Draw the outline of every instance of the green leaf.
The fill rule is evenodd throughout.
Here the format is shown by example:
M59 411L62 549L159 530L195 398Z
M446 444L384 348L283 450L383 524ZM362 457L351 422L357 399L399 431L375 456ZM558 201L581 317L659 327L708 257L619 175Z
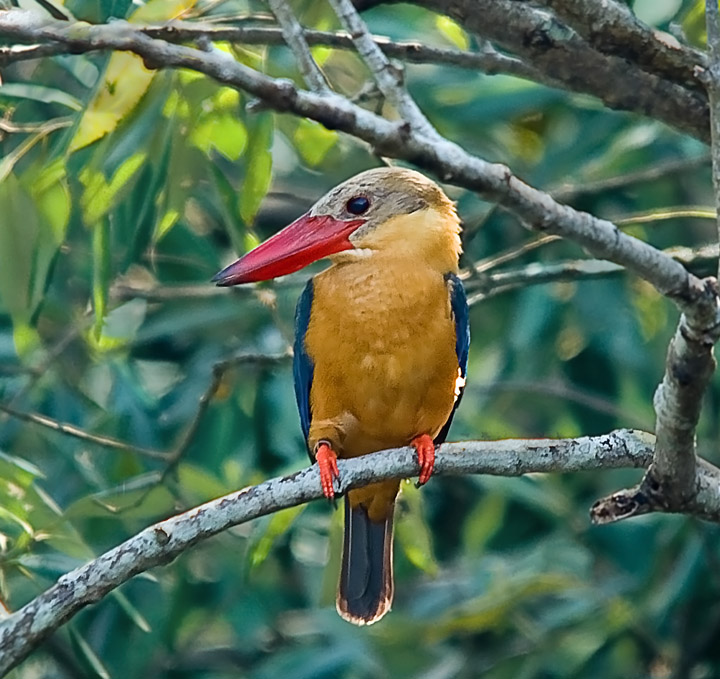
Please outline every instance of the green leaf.
M198 503L205 502L228 493L231 489L224 484L206 470L194 465L185 463L178 466L178 480L184 494L192 498L194 502Z
M304 161L312 167L319 165L323 160L331 148L337 143L338 135L335 131L329 130L320 124L316 122L306 119L302 119L298 124L293 138L294 142Z
M469 48L469 40L465 32L458 23L446 16L442 15L436 17L436 26L440 33L452 43L457 49L466 50Z
M436 575L438 571L438 565L434 555L432 543L432 537L423 514L423 498L419 489L413 483L407 482L402 484L402 492L400 498L402 510L399 514L396 526L396 532L398 543L410 562L418 568L431 575Z
M514 579L499 586L490 589L481 595L463 603L456 611L445 616L434 625L431 634L435 640L454 634L476 634L487 630L496 629L509 622L517 608L529 601L544 596L560 595L568 590L578 588L582 583L565 573L549 572Z
M269 555L273 546L279 538L286 534L297 518L305 509L308 505L299 505L274 513L266 523L264 529L260 529L257 535L254 535L254 542L248 550L248 557L251 568L255 568L263 563Z
M45 103L53 103L62 105L75 111L80 111L83 107L81 102L67 93L57 89L45 86L23 83L3 83L0 87L0 101L5 97L16 99L27 99Z
M150 245L157 228L157 217L159 202L166 194L165 187L167 183L169 166L172 152L172 144L177 127L174 118L166 123L164 133L160 143L160 150L159 159L154 163L148 163L144 168L139 180L136 184L131 201L134 207L133 216L134 230L132 240L132 245L128 249L123 270L140 259Z
M28 523L24 516L15 513L3 506L0 506L0 527L3 523L10 524L14 524L22 529L28 536L33 537L34 533L33 527Z
M118 202L121 196L121 191L129 189L129 184L143 164L147 157L147 153L137 152L123 162L108 181L100 170L93 170L87 167L81 172L79 178L85 189L80 201L83 212L83 218L86 226L92 226L108 213L111 208Z
M240 191L238 202L240 215L246 224L252 223L270 186L272 175L272 156L270 151L273 139L274 125L274 119L271 113L262 113L253 118L249 126L249 142L246 157L244 182Z
M37 478L41 478L43 475L40 469L26 460L0 451L0 480L7 482L12 482L26 488Z
M100 340L107 311L107 305L110 281L110 258L109 235L109 223L105 218L95 224L92 233L93 273L93 305L95 316L95 320L93 328L93 333L96 340Z
M244 125L237 117L230 113L216 113L206 116L199 124L195 126L190 136L192 143L207 155L214 149L230 160L237 160L246 148L248 135Z
M79 656L93 676L99 677L101 679L111 679L110 673L88 643L78 631L71 624L68 628L72 644Z
M499 493L489 492L483 496L467 519L463 529L464 543L468 551L476 555L483 553L489 541L503 525L503 520L507 504L506 498Z
M142 631L146 633L151 633L152 629L148 621L140 612L129 600L122 592L116 589L112 593L112 595L120 607L132 622Z
M13 173L9 175L0 184L0 214L4 217L0 233L0 250L3 254L3 263L0 267L0 298L13 319L16 347L21 356L35 346L37 338L29 323L44 296L49 276L59 248L65 237L70 213L70 199L66 184L64 165L56 162L39 171L36 166L31 166L24 174L20 182Z

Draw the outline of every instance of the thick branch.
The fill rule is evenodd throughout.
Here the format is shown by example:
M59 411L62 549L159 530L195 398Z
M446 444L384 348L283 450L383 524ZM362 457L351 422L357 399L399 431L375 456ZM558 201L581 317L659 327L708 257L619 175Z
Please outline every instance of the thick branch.
M707 90L710 103L712 163L712 173L716 212L716 227L720 243L720 12L717 2L708 0L706 4L706 14L707 37L709 56L709 66L707 70L698 72ZM717 275L720 279L720 268Z
M702 333L689 327L683 315L668 349L665 372L654 398L657 440L653 462L639 485L634 488L616 493L597 502L590 512L595 523L607 523L654 511L672 511L681 512L697 503L702 493L706 492L707 476L696 457L695 434L701 411L703 397L715 368L713 348L720 335L720 326L708 327ZM706 283L708 297L717 301L716 281L710 278ZM720 484L720 475L712 482Z
M55 585L4 620L0 620L0 675L3 675L23 659L49 634L86 606L101 599L108 593L137 574L169 562L194 545L233 526L323 496L314 466L286 477L274 479L212 501L149 527L91 562L61 577ZM477 473L513 476L537 472L563 472L646 466L651 459L653 443L652 435L630 430L621 430L602 436L575 439L452 443L439 448L435 464L435 473L439 475ZM403 448L339 462L340 472L339 491L344 493L350 488L389 478L407 478L417 473L417 461L413 449ZM720 520L720 493L716 486L714 495L708 495L706 506L697 508L700 515Z
M709 141L709 120L707 100L702 92L689 90L658 75L651 74L623 58L598 52L572 29L555 17L526 3L513 0L486 0L479 11L477 0L415 0L416 4L450 16L461 24L465 29L495 42L572 91L590 94L598 98L610 108L630 111L654 118L705 141ZM598 12L604 11L607 2L596 3Z
M652 464L639 485L633 489L621 491L596 503L592 511L593 521L604 523L640 514L657 508L680 511L703 492L702 475L698 473L695 445L695 434L701 411L703 397L716 366L712 350L720 335L717 314L714 326L708 317L705 322L688 324L684 314L668 349L664 378L655 393L654 404L657 420L656 426L657 444ZM720 205L720 184L717 173L720 166L720 140L717 105L718 83L717 77L720 54L720 19L716 0L705 3L711 59L711 71L705 73L711 104L713 174L716 204ZM718 303L717 280L709 279L705 281L707 299ZM566 0L557 0L558 4L564 4Z
M699 85L693 69L698 65L703 66L708 62L702 52L681 44L669 34L655 30L638 20L626 4L610 0L599 2L595 0L539 0L544 4L553 9L556 15L575 30L596 49L606 54L620 57L638 65L643 69L691 89L697 89Z
M713 347L718 337L718 328L703 335L694 334L685 324L686 319L682 318L668 349L665 374L655 393L654 404L657 417L656 432L658 439L653 463L650 472L656 482L665 488L671 502L682 504L695 492L695 432L700 415L703 397L715 367Z

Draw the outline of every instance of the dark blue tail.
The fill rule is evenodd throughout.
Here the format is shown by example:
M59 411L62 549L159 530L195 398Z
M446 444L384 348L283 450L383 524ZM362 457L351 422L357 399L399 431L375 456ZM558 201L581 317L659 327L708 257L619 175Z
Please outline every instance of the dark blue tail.
M392 554L393 520L392 514L381 522L371 521L365 508L359 506L351 507L349 498L345 498L345 527L341 574L337 599L337 610L344 619L355 624L362 625L370 624L380 619L390 608L393 597L393 561Z

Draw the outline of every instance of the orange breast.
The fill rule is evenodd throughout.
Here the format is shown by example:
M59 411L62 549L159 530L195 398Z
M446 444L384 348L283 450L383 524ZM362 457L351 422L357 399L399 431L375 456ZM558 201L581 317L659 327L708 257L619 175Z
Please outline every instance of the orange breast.
M446 285L442 275L430 267L373 255L368 261L335 265L315 278L313 304L305 346L315 366L310 398L312 417L309 440L312 447L318 439L329 439L340 457L351 457L386 448L407 445L414 437L425 433L435 436L447 420L454 405L458 363L455 351L455 332Z

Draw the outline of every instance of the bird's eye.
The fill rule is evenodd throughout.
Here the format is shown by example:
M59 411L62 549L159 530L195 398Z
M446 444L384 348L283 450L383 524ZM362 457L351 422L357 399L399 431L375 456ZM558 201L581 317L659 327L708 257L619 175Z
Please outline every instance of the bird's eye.
M349 213L356 215L360 215L364 213L369 209L370 205L369 199L364 196L358 196L352 198L347 201L346 208Z

